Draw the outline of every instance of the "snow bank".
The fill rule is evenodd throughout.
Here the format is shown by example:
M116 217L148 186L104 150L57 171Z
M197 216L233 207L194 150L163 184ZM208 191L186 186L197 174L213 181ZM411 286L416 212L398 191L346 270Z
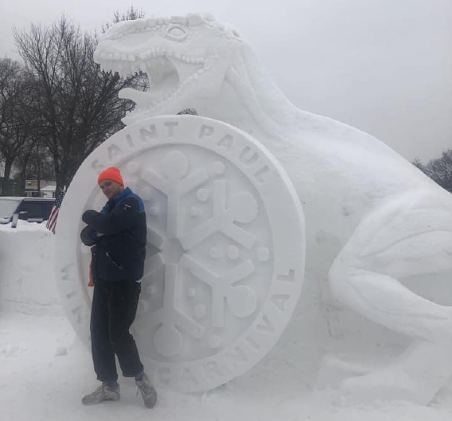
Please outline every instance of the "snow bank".
M0 286L0 309L35 315L62 315L63 311L59 302L58 294L54 272L54 235L46 229L44 224L38 224L19 221L18 227L14 229L9 225L0 225L0 265L1 269Z

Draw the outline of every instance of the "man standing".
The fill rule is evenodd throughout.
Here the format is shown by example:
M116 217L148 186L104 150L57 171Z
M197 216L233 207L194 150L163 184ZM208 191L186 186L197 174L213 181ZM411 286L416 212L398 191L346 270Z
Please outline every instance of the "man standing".
M94 287L90 326L93 361L97 379L103 383L93 392L83 397L82 404L91 405L110 400L115 401L121 399L115 358L116 354L124 377L134 377L147 407L152 408L156 404L157 394L148 377L144 372L135 341L129 330L135 318L141 287L146 251L146 236L147 232L146 217L142 200L128 188L124 188L123 180L118 168L112 166L102 171L98 177L98 184L108 201L100 213L94 210L88 210L83 213L82 219L87 225L81 232L82 242L88 246L93 246L91 268Z

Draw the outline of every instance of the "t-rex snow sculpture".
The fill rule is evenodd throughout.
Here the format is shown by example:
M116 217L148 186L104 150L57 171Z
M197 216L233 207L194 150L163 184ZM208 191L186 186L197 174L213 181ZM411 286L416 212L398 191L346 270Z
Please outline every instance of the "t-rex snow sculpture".
M364 396L404 398L426 403L451 375L452 327L452 307L437 304L414 293L399 281L406 277L423 275L428 283L430 273L450 273L452 269L452 197L391 149L370 135L331 119L301 111L292 105L262 68L251 49L234 29L220 24L208 15L190 15L165 19L143 19L119 23L106 32L96 49L95 59L104 68L124 74L141 69L149 75L150 89L146 93L125 88L120 95L136 102L136 109L123 119L127 125L155 115L175 114L183 108L194 107L200 115L227 122L249 133L268 148L284 166L296 187L305 210L307 229L307 277L328 278L332 294L344 305L373 321L412 338L412 344L403 356L389 366L343 382L344 389ZM325 253L326 244L333 249L333 253Z

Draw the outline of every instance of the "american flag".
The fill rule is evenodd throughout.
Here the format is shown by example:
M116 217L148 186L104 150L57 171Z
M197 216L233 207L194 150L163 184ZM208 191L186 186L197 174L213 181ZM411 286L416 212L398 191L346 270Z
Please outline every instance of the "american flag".
M50 230L54 235L55 233L56 226L57 224L57 220L60 208L65 194L64 190L61 190L59 194L57 196L51 211L48 221L47 220L46 228Z

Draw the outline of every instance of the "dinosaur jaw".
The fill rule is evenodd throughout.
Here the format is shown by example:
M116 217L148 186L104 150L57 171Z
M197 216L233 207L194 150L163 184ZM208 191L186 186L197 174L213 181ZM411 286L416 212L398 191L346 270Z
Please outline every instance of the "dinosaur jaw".
M223 81L226 70L217 56L206 57L206 52L198 56L186 56L173 51L163 51L159 50L141 53L137 56L129 54L110 53L102 52L97 54L96 60L104 70L116 71L123 77L139 71L145 72L149 80L149 90L145 92L130 88L125 88L118 93L121 98L132 100L136 105L135 109L126 116L123 120L125 124L131 124L142 119L156 115L181 111L177 108L188 106L187 100L195 96L210 97L216 94L219 90Z

